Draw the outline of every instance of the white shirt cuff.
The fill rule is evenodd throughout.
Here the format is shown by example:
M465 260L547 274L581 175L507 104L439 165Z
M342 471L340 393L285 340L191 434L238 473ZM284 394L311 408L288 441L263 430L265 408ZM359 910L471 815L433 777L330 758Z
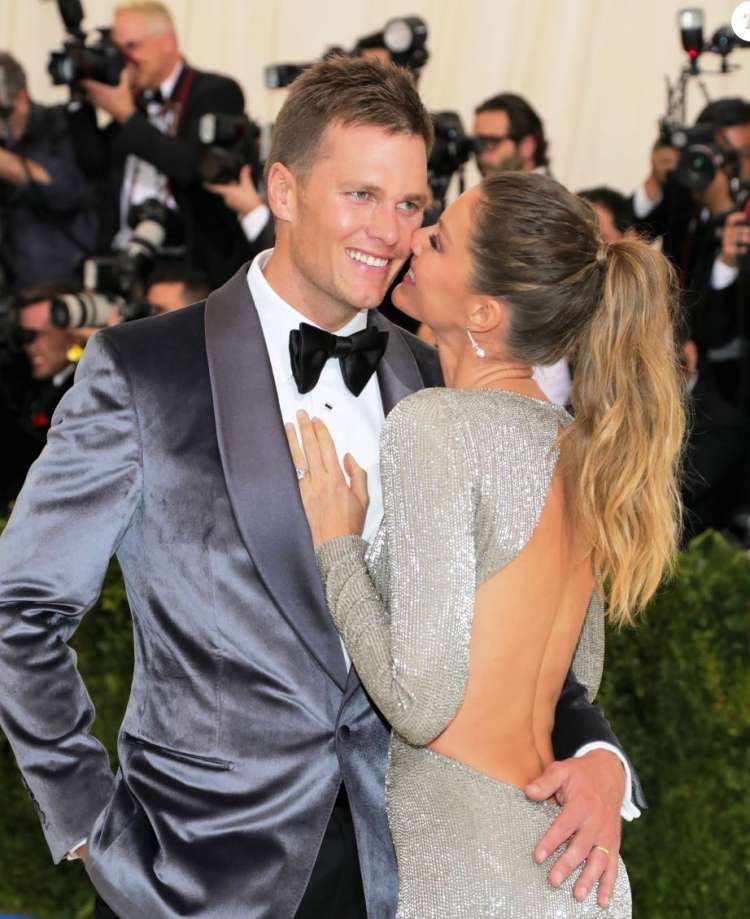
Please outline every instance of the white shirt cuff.
M730 266L723 262L720 257L717 257L713 264L711 276L711 287L715 290L722 290L728 287L736 281L739 274L739 269Z
M254 242L264 229L270 216L270 211L267 205L261 204L239 219L244 233L246 237L250 242Z
M619 749L613 745L605 742L592 742L583 746L576 752L575 756L580 757L594 750L601 749L607 750L615 754L620 760L624 768L626 779L625 786L621 808L621 818L629 822L634 820L641 816L641 812L632 799L632 776L629 764Z
M87 838L85 838L73 846L71 848L66 855L65 858L66 861L71 861L80 860L80 856L77 854L77 850L82 846L87 845Z
M636 189L633 196L633 212L638 219L645 219L649 214L662 200L661 193L658 198L652 201L648 196L645 189L645 183Z

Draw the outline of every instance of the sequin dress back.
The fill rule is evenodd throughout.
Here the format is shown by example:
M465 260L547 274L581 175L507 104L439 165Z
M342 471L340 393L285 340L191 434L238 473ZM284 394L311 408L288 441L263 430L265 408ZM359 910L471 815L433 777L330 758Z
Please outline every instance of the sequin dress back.
M520 790L426 747L452 722L463 702L469 671L469 649L478 587L516 558L528 543L540 519L557 461L560 428L571 418L556 405L508 391L427 389L406 398L389 415L380 440L384 519L371 547L357 536L340 537L319 547L317 554L331 612L365 688L393 727L387 778L387 808L400 873L397 919L536 919L632 916L627 874L622 863L608 909L597 907L595 890L580 904L571 893L577 874L555 890L546 879L558 850L542 866L533 863L532 851L559 811L555 804L530 802ZM603 606L596 592L591 598L571 669L592 700L598 689L604 654Z

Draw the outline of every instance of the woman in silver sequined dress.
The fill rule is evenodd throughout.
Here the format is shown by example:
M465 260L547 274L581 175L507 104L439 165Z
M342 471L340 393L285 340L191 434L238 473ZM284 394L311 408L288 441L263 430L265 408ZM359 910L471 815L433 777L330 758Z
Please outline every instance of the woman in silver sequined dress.
M684 423L672 332L672 275L665 259L638 240L604 245L589 206L547 177L514 173L492 176L449 207L438 225L415 234L411 269L393 297L399 308L429 325L436 336L446 389L427 389L405 399L389 414L380 445L385 519L370 546L359 537L368 498L364 474L350 455L344 459L345 477L324 424L301 417L302 447L289 430L294 461L308 470L300 486L332 615L368 693L393 727L387 783L388 814L400 871L398 919L451 919L631 916L628 876L621 862L610 905L601 910L593 890L580 902L573 894L575 876L556 889L547 882L548 864L536 865L529 854L560 809L553 801L534 803L521 790L553 760L551 738L556 701L569 668L595 697L603 665L603 606L598 586L607 581L610 617L627 623L652 594L673 557L679 514L674 482ZM567 354L574 358L573 418L545 399L531 377L531 364L550 364ZM606 859L606 847L594 846L587 860Z

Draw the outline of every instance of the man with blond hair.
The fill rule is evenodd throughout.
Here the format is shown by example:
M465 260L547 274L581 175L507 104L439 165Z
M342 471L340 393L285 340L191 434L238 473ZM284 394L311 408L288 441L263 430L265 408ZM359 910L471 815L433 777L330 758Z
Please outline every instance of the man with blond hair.
M171 13L163 3L141 0L116 7L111 37L127 61L117 87L89 80L82 82L92 105L111 116L112 122L102 131L98 130L92 107L86 105L75 119L80 158L103 183L105 191L101 216L101 247L119 249L126 245L132 232L127 219L132 207L154 198L168 207L166 249L183 253L187 262L205 272L214 286L223 282L252 252L234 214L226 208L220 199L203 188L199 170L201 151L198 135L199 118L208 113L243 114L245 98L239 85L228 77L196 70L182 57Z
M398 880L383 798L389 727L373 707L348 659L328 611L298 485L283 426L301 410L324 416L341 454L350 450L369 473L371 499L364 535L371 539L382 513L377 444L385 416L405 395L442 382L435 351L389 322L376 309L407 256L428 199L426 164L433 128L409 75L395 67L342 58L316 64L295 81L279 116L267 166L268 194L278 241L202 302L160 317L101 330L90 342L73 386L55 417L46 450L34 467L0 542L0 718L39 810L53 857L58 860L86 836L85 865L100 895L119 919L251 919L392 919ZM574 870L590 837L617 838L624 777L618 754L598 748L572 760L582 746L616 742L602 714L588 703L582 686L568 678L559 703L554 738L558 761L539 778L541 795L564 794L563 820L538 844L555 848L585 823L580 839L555 866L564 877ZM132 692L119 737L119 772L113 777L106 753L89 732L94 712L66 642L97 597L111 555L116 552L127 585L136 647Z

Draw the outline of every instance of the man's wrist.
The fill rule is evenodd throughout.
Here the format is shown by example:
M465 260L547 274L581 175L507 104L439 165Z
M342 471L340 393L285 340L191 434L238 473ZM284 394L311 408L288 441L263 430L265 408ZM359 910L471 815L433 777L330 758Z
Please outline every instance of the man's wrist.
M631 768L622 751L612 744L602 741L587 743L576 751L575 757L581 757L597 751L605 751L614 755L620 762L624 772L625 781L620 813L623 819L630 822L638 818L642 813L633 800L633 788Z

